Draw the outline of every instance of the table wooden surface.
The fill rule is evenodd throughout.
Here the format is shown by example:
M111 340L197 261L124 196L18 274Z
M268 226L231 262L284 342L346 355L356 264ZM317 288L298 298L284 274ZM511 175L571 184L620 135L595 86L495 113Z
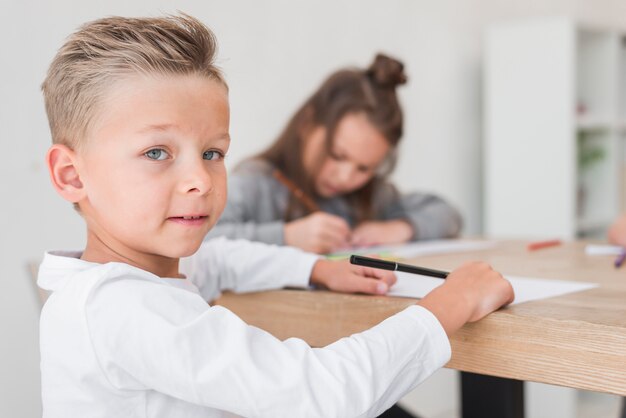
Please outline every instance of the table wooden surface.
M411 263L438 269L450 270L468 260L485 260L505 275L584 281L598 283L599 287L582 292L506 307L473 324L468 324L451 337L452 357L446 367L487 375L552 384L582 389L626 395L626 265L620 269L613 268L613 256L585 256L583 242L570 242L560 246L529 252L522 241L500 242L495 248L479 251L417 257ZM300 337L313 346L324 346L340 338L371 327L393 314L414 303L414 299L340 294L323 291L280 290L246 294L225 294L217 302L233 311L247 322L266 330L281 339Z

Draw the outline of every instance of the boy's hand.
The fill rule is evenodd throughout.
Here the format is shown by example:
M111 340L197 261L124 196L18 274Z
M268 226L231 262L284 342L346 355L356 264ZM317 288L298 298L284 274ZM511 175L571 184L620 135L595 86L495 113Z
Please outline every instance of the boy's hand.
M387 293L388 289L396 282L396 277L394 273L390 271L359 266L351 265L348 260L334 261L321 259L317 261L313 268L311 275L311 284L322 286L331 290L339 292L352 293L362 293L383 295Z
M451 273L442 285L436 288L422 299L418 304L428 309L436 316L449 336L467 322L473 322L478 320L502 306L512 302L514 298L513 289L509 281L503 278L501 274L493 270L486 262L472 262L465 264Z
M408 242L414 236L414 231L412 225L408 222L404 220L393 220L389 221L369 221L361 223L353 230L350 244L357 247L390 244L396 244Z
M306 251L321 254L328 253L339 249L348 247L350 234L351 233L349 225L343 218L323 212L315 212L315 213L294 221L287 223L284 228L285 242L286 245L297 247Z

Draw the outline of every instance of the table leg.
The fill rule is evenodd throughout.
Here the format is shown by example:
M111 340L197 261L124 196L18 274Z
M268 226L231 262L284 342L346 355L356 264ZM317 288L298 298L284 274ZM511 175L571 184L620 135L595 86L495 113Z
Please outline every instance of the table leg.
M523 381L489 376L465 372L461 372L461 390L462 418L524 418L524 400Z

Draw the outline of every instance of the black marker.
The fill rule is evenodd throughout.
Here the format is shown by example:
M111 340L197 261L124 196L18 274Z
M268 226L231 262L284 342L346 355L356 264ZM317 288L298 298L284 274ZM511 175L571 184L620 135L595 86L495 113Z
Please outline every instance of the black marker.
M375 268L416 274L439 278L446 279L449 273L448 272L421 267L400 263L372 258L356 255L351 255L350 262L352 264Z

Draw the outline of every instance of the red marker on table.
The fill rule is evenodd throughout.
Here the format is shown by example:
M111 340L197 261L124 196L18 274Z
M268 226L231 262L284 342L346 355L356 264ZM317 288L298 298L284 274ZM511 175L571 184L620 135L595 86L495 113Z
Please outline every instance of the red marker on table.
M555 246L561 245L562 244L561 240L555 239L551 240L540 241L529 243L527 247L528 251L533 251L550 247Z

